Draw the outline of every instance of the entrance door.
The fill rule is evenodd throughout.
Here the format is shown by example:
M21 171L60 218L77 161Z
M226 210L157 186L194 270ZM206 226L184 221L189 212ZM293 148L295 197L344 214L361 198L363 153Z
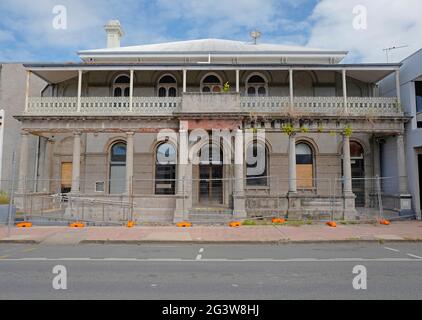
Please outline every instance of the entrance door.
M352 190L356 197L355 202L355 206L358 207L365 207L365 183L364 176L365 178L364 169L364 160L362 159L352 159L351 162L352 184Z
M200 179L199 184L199 200L200 204L223 204L223 186L222 182L223 174L223 165L200 165L199 168Z
M356 197L355 204L356 207L365 207L365 179L364 181L365 176L364 157L364 149L359 143L355 141L350 142L351 163L352 185L352 190Z

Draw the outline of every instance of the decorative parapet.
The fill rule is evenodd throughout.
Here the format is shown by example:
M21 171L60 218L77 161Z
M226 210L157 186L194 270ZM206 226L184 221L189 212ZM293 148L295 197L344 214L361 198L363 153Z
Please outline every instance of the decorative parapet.
M182 105L181 112L186 113L232 113L241 112L240 101L240 95L237 93L183 93L182 101Z

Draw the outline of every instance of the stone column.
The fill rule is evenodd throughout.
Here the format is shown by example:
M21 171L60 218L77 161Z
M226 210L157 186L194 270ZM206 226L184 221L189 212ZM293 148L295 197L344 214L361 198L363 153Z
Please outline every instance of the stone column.
M53 155L54 141L50 139L47 139L45 146L44 162L43 175L43 192L50 192L51 180L51 169L52 159Z
M352 191L352 182L351 167L350 146L350 140L349 136L345 135L343 135L343 165L344 193L351 193Z
M294 134L289 135L289 153L288 155L289 163L288 167L289 171L289 176L288 174L289 180L289 193L295 193L297 192L296 161L296 142Z
M21 140L19 165L18 186L17 190L19 194L23 194L25 192L26 186L26 181L28 174L28 159L29 137L29 133L23 131L21 134Z
M397 148L397 157L398 171L397 169L399 180L399 193L402 194L409 194L408 190L407 171L406 157L405 154L404 137L402 134L398 134L396 138Z
M126 149L127 147L126 158L126 193L129 197L132 194L133 190L132 191L133 185L133 178L134 156L134 132L128 132L127 135L127 144Z
M189 162L189 149L188 130L185 128L181 128L179 131L179 147L178 151L177 174L177 188L176 209L174 213L174 222L179 222L188 219L188 212L192 205L192 166Z
M288 166L289 174L289 191L287 196L288 198L288 219L301 219L301 199L297 192L297 186L296 163L296 142L295 135L291 134L289 137L289 152L288 156L289 162Z
M374 176L381 176L380 159L380 143L378 138L374 137L373 142L373 148L374 156L373 154L374 164Z
M79 193L80 191L80 177L81 155L81 133L79 132L75 132L74 135L73 155L72 166L72 185L71 192L74 193Z
M244 141L243 132L241 129L237 129L235 136L235 144L234 167L234 179L235 177L234 186L234 210L233 212L234 218L243 219L247 217L245 202L244 177Z
M352 220L356 218L355 201L355 195L353 194L352 187L351 161L350 152L350 137L347 135L343 135L343 184L344 206L344 220Z
M397 168L399 183L400 208L400 215L409 215L413 214L411 203L411 195L409 194L407 172L407 168L405 148L404 138L403 134L399 134L396 138L397 148L397 162L398 168Z

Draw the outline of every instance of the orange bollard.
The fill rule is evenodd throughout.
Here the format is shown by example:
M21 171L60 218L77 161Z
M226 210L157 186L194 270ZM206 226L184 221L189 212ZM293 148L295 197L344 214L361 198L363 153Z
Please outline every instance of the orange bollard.
M281 218L273 218L272 221L273 224L283 224L287 221L285 219Z
M230 221L229 226L233 228L238 227L242 226L241 225L241 222L237 221L233 222L231 222Z
M135 221L128 221L127 224L128 229L129 228L133 228L135 225Z
M21 228L30 228L34 225L30 222L20 222L22 223L18 223L17 222L16 227Z
M380 219L380 224L385 225L390 225L391 222L389 220L383 219L381 221Z
M70 223L69 226L71 228L84 228L85 226L85 224L80 222L73 222L75 223Z
M177 223L177 227L183 228L187 228L192 227L192 224L188 222L179 222L181 223Z

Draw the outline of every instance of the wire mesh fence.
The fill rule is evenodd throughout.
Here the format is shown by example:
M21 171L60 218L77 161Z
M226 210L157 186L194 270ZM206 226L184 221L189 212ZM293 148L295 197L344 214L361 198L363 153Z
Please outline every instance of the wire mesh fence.
M263 176L234 179L232 169L228 167L214 173L211 168L206 172L198 168L193 170L192 178L176 179L119 179L100 181L94 179L63 182L61 179L28 179L12 181L1 180L0 207L7 208L10 201L13 208L12 220L30 220L40 224L63 224L73 221L80 221L95 225L120 225L132 220L151 223L171 223L177 214L179 218L197 222L226 222L238 217L242 208L247 215L242 218L260 220L281 217L296 220L309 221L354 220L401 219L413 218L413 215L401 215L400 196L396 193L399 177L390 177L352 178L353 206L349 208L344 196L344 180L336 177L292 179L276 176ZM8 220L4 209L0 217L0 224ZM354 216L344 214L348 209L354 209ZM78 192L72 191L72 184L80 187Z

